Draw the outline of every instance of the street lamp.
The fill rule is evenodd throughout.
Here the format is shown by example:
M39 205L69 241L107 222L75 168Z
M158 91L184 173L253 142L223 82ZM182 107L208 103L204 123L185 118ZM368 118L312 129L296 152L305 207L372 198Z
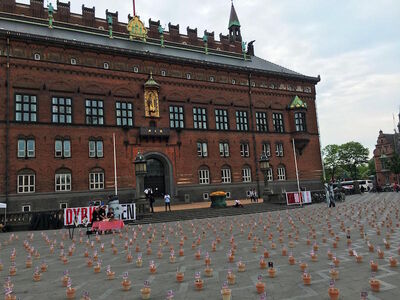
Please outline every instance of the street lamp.
M143 155L139 152L138 153L134 162L135 167L136 185L136 198L135 200L137 208L138 215L142 215L142 216L148 213L149 213L149 204L144 194L144 178L147 173L147 162Z
M268 185L268 174L270 167L269 160L268 156L264 153L263 153L260 158L259 162L261 171L263 172L264 178L264 184L263 199L264 203L267 203L271 194L271 192Z

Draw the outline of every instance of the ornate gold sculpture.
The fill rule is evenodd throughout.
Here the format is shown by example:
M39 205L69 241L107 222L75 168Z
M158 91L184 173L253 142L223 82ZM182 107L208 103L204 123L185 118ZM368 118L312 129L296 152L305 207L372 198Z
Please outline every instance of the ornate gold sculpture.
M147 36L147 29L143 23L139 18L138 16L135 16L128 22L127 29L128 30L130 39L133 40L133 38L135 38L143 40L145 43Z
M145 117L158 117L160 116L159 111L159 94L158 96L159 89L159 85L153 78L151 73L150 76L148 80L145 84L144 97L145 113Z

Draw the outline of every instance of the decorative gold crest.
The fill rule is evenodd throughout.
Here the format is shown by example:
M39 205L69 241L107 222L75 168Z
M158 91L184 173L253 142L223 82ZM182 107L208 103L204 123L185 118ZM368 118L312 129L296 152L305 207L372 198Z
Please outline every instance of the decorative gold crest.
M153 78L151 73L150 76L148 80L145 84L144 86L145 88L144 93L145 117L158 117L160 116L159 111L159 94L158 96L159 89L159 85Z
M133 38L142 39L140 40L146 41L147 35L147 29L143 23L139 18L138 16L134 16L128 23L127 28L131 40L133 40Z

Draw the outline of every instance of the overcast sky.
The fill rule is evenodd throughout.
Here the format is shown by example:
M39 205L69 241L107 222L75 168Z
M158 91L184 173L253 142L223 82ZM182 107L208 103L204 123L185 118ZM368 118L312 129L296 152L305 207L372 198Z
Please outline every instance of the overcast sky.
M242 35L245 41L256 40L255 49L256 55L306 75L314 76L321 75L321 81L317 86L317 104L322 146L333 143L340 144L349 141L357 141L368 147L371 155L380 129L387 133L393 133L393 112L397 125L400 106L400 0L338 0L334 1L316 0L235 0L234 4L242 27ZM186 33L186 27L197 28L200 36L204 30L214 31L217 39L220 32L226 35L231 5L229 0L165 0L136 0L136 12L148 27L148 19L159 20L164 27L169 23L180 24L180 33ZM120 20L126 22L128 13L132 13L132 0L70 0L72 12L81 13L81 6L96 7L96 16L104 18L106 8L113 12L118 11ZM29 3L29 0L19 0L18 2ZM56 8L56 1L51 1Z

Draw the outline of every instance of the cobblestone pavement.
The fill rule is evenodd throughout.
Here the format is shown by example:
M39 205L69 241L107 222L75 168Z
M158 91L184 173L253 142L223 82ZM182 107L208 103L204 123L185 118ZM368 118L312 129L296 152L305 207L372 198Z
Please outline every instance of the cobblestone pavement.
M84 290L88 291L91 299L141 299L141 290L146 280L150 284L151 292L150 299L165 299L168 290L173 290L176 299L222 299L221 288L229 270L236 276L236 283L228 286L234 299L261 299L255 287L259 280L264 284L268 299L329 299L330 271L334 269L340 273L333 285L340 290L340 299L359 299L362 291L368 292L367 299L400 299L400 282L399 267L391 267L390 257L399 259L400 243L400 193L382 193L348 197L346 202L337 204L336 208L327 209L326 204L317 204L297 209L258 214L138 226L127 226L122 233L86 237L85 231L75 232L75 240L71 241L66 230L35 232L4 233L0 235L1 246L0 255L2 261L1 284L7 283L13 248L15 252L16 275L11 277L13 292L19 299L66 299L66 287L62 286L63 273L67 268L72 282L72 287L76 289L76 299L80 299ZM275 278L269 278L269 269L260 269L260 257L265 256L267 251L269 256L265 261L272 262L276 272ZM85 250L92 259L97 251L102 270L95 274L94 265L88 268ZM33 282L34 267L40 267L44 261L49 269L41 275L41 281ZM300 262L308 265L306 272L311 275L311 285L304 285ZM125 271L132 284L130 291L123 291L121 283ZM372 292L369 281L371 276L380 281L380 292ZM197 291L194 284L195 272L199 272L204 285L202 290ZM213 271L212 278L205 275L205 260L208 253ZM115 273L115 280L108 280L105 272L108 264ZM328 256L328 250L338 259L339 265L333 269L333 261ZM176 282L176 270L184 272L183 283ZM32 268L26 268L28 249L32 254ZM378 263L378 272L371 273L370 260ZM237 265L240 260L245 266L245 272L238 272ZM137 267L136 259L142 252L142 267ZM152 260L156 268L156 273L150 273L149 264ZM228 261L228 252L235 251L233 262ZM130 251L133 257L132 262L127 262L127 255ZM65 264L60 258L62 250L67 260ZM295 260L295 264L289 265L290 254ZM170 259L172 248L174 252L175 262ZM357 264L355 255L362 258L362 262ZM114 243L117 254L113 253L112 243ZM379 249L383 254L383 258L379 258ZM35 258L36 250L41 258ZM200 259L196 259L196 253L200 253ZM185 251L180 257L180 248ZM349 249L355 251L351 257ZM104 243L104 252L100 249Z

